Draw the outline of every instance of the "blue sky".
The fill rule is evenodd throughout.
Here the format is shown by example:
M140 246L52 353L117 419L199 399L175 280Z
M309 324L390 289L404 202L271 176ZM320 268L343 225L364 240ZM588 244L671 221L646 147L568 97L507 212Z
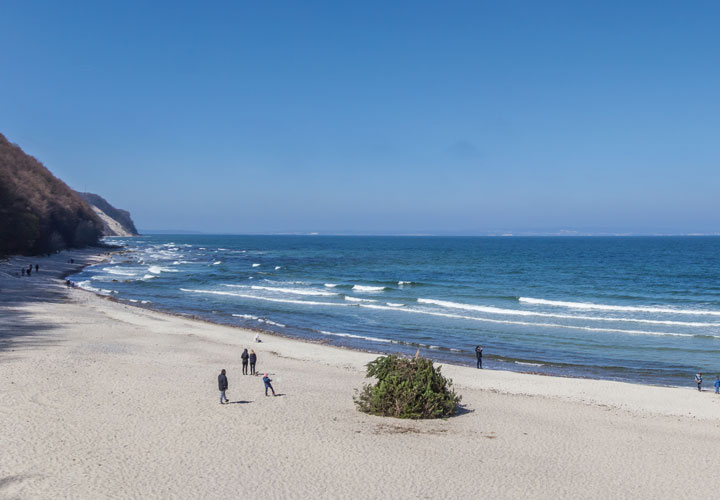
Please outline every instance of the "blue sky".
M139 227L240 233L317 231L324 232L475 234L510 232L689 233L720 231L720 34L720 1L700 0L689 2L519 2L232 2L213 5L151 2L3 2L0 26L0 132L32 154L75 189L93 191L131 211Z

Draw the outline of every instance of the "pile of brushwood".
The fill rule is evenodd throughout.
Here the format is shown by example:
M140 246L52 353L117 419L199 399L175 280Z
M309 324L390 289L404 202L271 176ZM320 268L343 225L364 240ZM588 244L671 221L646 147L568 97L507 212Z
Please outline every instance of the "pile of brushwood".
M434 367L432 360L417 356L411 359L393 355L379 357L367 365L367 376L379 379L375 385L366 384L355 396L355 403L360 411L374 415L416 419L440 418L452 416L461 399L452 389L452 381L442 376L440 367Z

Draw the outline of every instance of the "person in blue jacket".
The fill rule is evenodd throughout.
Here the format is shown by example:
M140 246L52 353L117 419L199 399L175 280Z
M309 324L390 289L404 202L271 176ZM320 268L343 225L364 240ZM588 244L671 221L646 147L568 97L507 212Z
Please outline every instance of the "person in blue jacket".
M263 376L263 380L265 387L265 396L268 396L268 390L269 388L272 392L273 396L276 396L274 389L271 384L271 379L269 378L267 373L266 372Z
M717 376L716 379L715 384L714 382L715 392L716 394L720 394L720 376Z
M224 402L230 402L226 396L225 392L228 388L228 381L226 375L226 370L222 369L220 374L218 377L218 383L220 394L220 404L224 404Z

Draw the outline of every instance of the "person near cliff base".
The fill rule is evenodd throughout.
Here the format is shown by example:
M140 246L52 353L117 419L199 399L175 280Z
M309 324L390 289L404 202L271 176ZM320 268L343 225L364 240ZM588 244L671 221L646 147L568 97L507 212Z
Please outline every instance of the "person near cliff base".
M482 357L483 347L479 345L477 345L475 349L475 351L477 362L477 369L482 369Z
M243 353L241 354L242 364L242 371L243 375L247 375L248 373L248 363L249 357L248 350L244 349Z
M255 369L256 362L257 360L257 356L254 351L255 350L250 350L249 356L250 372L251 376L256 374Z
M272 380L269 378L267 373L266 372L263 376L263 380L265 388L265 396L268 396L268 390L269 388L272 392L272 396L276 396L274 389L271 384Z
M702 389L701 388L703 379L702 378L702 373L700 372L695 375L695 382L697 385L698 391L702 391Z
M226 375L226 370L222 369L220 374L218 377L218 385L220 393L220 404L223 404L229 402L228 398L226 396L226 391L228 388L228 381Z

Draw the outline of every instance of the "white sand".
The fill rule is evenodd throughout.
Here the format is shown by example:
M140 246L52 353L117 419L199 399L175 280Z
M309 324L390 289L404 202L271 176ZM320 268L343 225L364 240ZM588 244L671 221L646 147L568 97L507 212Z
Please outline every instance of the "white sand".
M0 268L0 498L24 499L187 498L589 498L718 498L720 453L720 396L691 389L651 387L604 381L559 378L448 366L442 370L454 379L468 411L448 420L415 422L367 416L356 411L352 402L353 390L364 382L363 365L374 355L266 335L262 344L252 344L253 332L153 312L110 301L81 290L66 290L56 275L69 268L67 253L48 259L17 258ZM264 397L261 378L241 376L239 357L243 346L258 351L258 369L270 373L280 397ZM220 368L228 369L230 405L218 405L217 376ZM12 277L22 263L40 262L41 273L28 278ZM78 263L93 260L90 252L72 252Z

